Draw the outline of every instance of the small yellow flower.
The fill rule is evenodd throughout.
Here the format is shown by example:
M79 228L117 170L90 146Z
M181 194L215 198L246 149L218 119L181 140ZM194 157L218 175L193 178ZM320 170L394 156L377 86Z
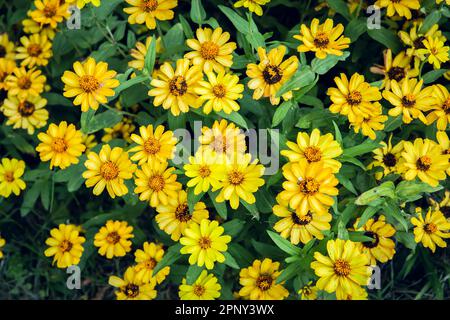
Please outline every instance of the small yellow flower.
M69 124L65 121L63 121L58 125L51 123L46 133L41 132L38 134L38 138L41 142L36 148L40 155L40 158L42 162L50 161L50 170L55 166L64 169L68 167L72 164L78 164L80 155L85 151L85 146L82 142L82 134L73 124Z
M270 258L265 258L263 261L255 260L252 265L247 268L242 269L239 274L240 278L240 283L243 287L239 291L239 296L253 300L282 300L289 296L289 292L284 288L283 283L277 283L277 279L281 273L279 270L280 264L279 262L272 262Z
M383 8L387 8L387 17L391 17L397 14L401 17L404 17L409 20L412 16L411 10L416 10L420 9L420 4L419 0L379 0L375 2L376 6Z
M130 54L130 56L135 59L133 60L132 60L128 62L128 66L137 70L143 70L144 68L145 62L145 58L147 54L147 52L152 40L152 37L147 37L145 41L145 44L141 42L136 42L135 47L136 48L131 49ZM161 44L161 38L156 39L156 53L160 53L162 51Z
M156 282L152 277L152 281L149 283L145 283L137 277L137 274L134 267L128 267L124 275L123 279L116 276L110 276L108 283L112 286L119 289L115 292L117 300L152 300L156 298L157 292L154 288L156 284Z
M434 253L436 249L436 246L443 248L447 247L447 243L442 239L450 238L450 223L445 217L442 212L438 211L433 211L429 209L424 219L422 210L418 210L417 217L411 217L411 223L415 226L414 230L415 242L418 243L422 242L423 246L430 249Z
M80 261L84 249L82 245L85 241L84 237L80 236L77 226L61 224L56 228L52 229L50 232L51 237L46 240L46 244L50 247L44 251L46 257L54 256L53 263L57 263L57 268L66 268L73 265L77 265Z
M49 25L51 28L56 29L58 23L60 23L65 19L67 19L70 15L68 8L69 4L63 1L59 0L35 0L34 3L36 9L32 11L29 15L31 18L42 26Z
M447 130L448 125L450 122L450 94L447 88L440 84L433 85L433 95L436 99L436 103L430 113L426 117L427 123L431 124L436 121L436 125L438 130Z
M25 162L21 160L5 158L2 157L0 167L0 196L8 198L13 192L17 197L20 193L20 192L26 188L26 184L21 178L24 173L25 169Z
M31 96L37 96L43 92L46 81L46 77L42 73L40 70L36 70L35 68L28 70L23 67L16 67L11 74L7 76L6 81L6 85L8 89L8 94L14 96L18 95L19 99L25 99Z
M179 288L179 294L180 300L213 300L219 298L220 296L221 285L218 283L218 279L212 274L208 274L206 270L203 270L199 276L192 285L188 285L185 278L183 278L182 283Z
M15 47L13 42L9 40L9 37L7 33L4 33L0 34L0 58L11 61L15 61Z
M52 28L51 27L50 25L46 25L42 26L37 22L34 20L30 18L29 18L22 20L23 31L28 34L38 34L47 36L48 39L54 39L54 38L56 34L56 30ZM32 11L30 9L27 13L28 17L30 17L30 15Z
M239 8L239 7L243 7L248 8L249 11L254 13L258 15L258 16L262 16L263 12L261 6L266 4L270 2L272 0L239 0L235 2L234 7Z
M83 134L82 137L82 141L86 148L86 150L85 148L86 153L90 152L92 148L96 146L97 144L96 138L94 134L89 135L87 134Z
M1 249L5 246L6 242L6 240L0 236L0 258L1 260L4 256L4 254Z
M0 90L4 90L6 91L9 89L6 81L8 77L8 76L12 74L16 67L16 64L14 60L4 59L6 58L0 58ZM0 51L1 49L1 43L0 45Z
M419 60L424 61L425 57L417 51L424 48L424 40L430 37L439 39L444 42L447 41L445 37L439 29L439 25L435 24L429 28L427 32L423 34L419 32L422 29L423 21L418 22L413 22L412 26L408 32L402 30L398 32L400 38L405 45L409 47L406 51L407 56L414 57L418 58Z
M183 246L180 251L181 254L190 254L189 259L189 264L192 265L196 264L201 268L204 264L207 269L212 269L216 261L222 264L225 260L225 256L221 252L226 252L228 248L227 244L231 241L231 237L227 235L223 235L224 228L220 226L217 221L211 221L207 219L203 219L200 224L194 223L187 227L184 232L184 236L179 241Z
M87 159L84 164L87 170L82 175L86 180L85 185L89 188L93 187L93 195L99 195L104 191L105 187L110 197L114 199L117 195L120 197L128 193L128 189L124 181L132 178L133 174L136 169L136 165L129 160L128 153L119 147L114 147L113 149L108 145L103 145L99 153L91 152L87 154Z
M133 233L133 227L128 225L127 221L118 221L108 220L105 225L101 227L97 234L95 234L94 242L94 246L98 247L98 253L103 256L106 256L107 259L111 259L114 257L122 257L126 255L126 253L131 251L131 247L132 243L129 239L134 237Z
M131 135L135 130L136 128L131 118L125 117L122 120L111 128L104 128L104 134L102 137L102 142L107 143L114 139L122 139L129 143L131 143L132 142Z
M380 142L381 147L374 150L373 153L374 153L373 162L369 164L368 168L370 169L374 167L382 167L383 171L375 173L375 179L379 180L391 173L399 173L400 167L399 163L401 158L401 154L403 150L403 141L401 141L394 146L392 144L392 134L390 135L387 145L384 141Z
M153 275L153 270L162 259L164 255L164 250L161 245L158 245L152 242L144 242L142 251L141 249L136 250L134 254L135 256L135 261L137 264L135 267L136 275L136 279L140 280L144 283L150 283L153 277L155 279L157 284L162 283L170 272L170 266L163 267L156 275Z
M426 55L428 63L432 64L435 69L441 69L441 63L444 63L450 60L449 55L450 46L445 46L445 41L436 38L429 37L422 41L425 48L418 50L418 54Z
M310 281L310 282L299 290L299 292L298 292L301 298L301 300L317 300L317 294L319 290L315 285L312 285L312 281Z
M21 60L21 66L26 66L30 68L37 66L45 66L48 64L48 60L52 57L52 44L48 39L46 35L37 34L33 34L28 37L24 36L20 38L21 46L16 49L17 50L16 59Z
M125 13L129 14L128 21L131 24L145 24L150 29L155 29L157 20L161 21L172 20L174 17L174 11L170 9L175 8L178 4L178 0L126 0L127 3L132 6L123 9Z
M382 114L382 107L380 103L374 101L372 113L366 115L362 118L357 119L357 121L350 123L356 133L361 132L364 136L368 136L372 140L376 139L376 131L380 131L384 129L384 123L388 120L387 116Z

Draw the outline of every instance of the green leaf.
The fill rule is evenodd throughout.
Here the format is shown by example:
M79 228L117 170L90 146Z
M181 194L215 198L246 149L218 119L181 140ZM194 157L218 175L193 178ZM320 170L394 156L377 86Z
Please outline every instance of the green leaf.
M224 263L230 267L234 269L240 269L240 267L232 255L228 252L224 252L223 255L225 256L225 260Z
M186 38L190 39L194 38L194 34L191 27L186 19L182 14L178 15L178 16L184 32Z
M196 265L190 265L186 274L186 282L188 285L192 285L198 278L203 270L203 268Z
M289 241L282 237L277 233L267 230L267 232L270 237L277 246L283 251L287 253L292 256L300 255L301 251L302 250L298 247L294 245Z
M404 231L397 231L395 235L395 238L406 247L411 250L415 250L417 244L414 239L414 234Z
M188 188L187 191L187 200L190 213L192 213L194 210L195 205L200 201L204 194L204 192L199 193L201 194L195 195L194 193L194 189L196 188Z
M331 121L333 122L333 124L335 131L335 139L341 146L342 148L342 135L338 126L335 121Z
M192 0L191 3L191 7L190 16L192 21L200 25L202 24L206 17L206 13L204 8L203 7L201 0Z
M368 35L373 39L383 45L387 48L392 50L394 54L398 53L402 48L402 46L397 36L394 32L383 27L379 29L368 30Z
M110 98L109 101L111 101L118 97L121 92L137 84L143 83L149 80L148 75L141 74L141 75L129 79L123 82L121 82L119 86L114 90L116 92L115 93L114 97Z
M357 192L349 178L348 179L345 175L338 173L335 176L344 187L355 195L358 195L358 192Z
M433 70L428 72L422 76L422 77L424 84L427 84L432 83L438 79L447 72L450 71L450 69L440 69L436 70ZM401 118L400 116L399 118Z
M176 244L172 245L167 251L162 260L158 263L153 271L153 274L156 274L165 267L167 266L171 266L173 264L182 257L182 253L181 255L180 250L183 246L179 243Z
M423 193L431 193L436 192L443 189L443 186L432 187L426 183L414 181L401 181L396 188L396 194L401 200L406 201L415 197Z
M39 180L32 185L32 187L25 192L24 198L20 208L20 212L22 217L26 216L34 207L35 204L41 192L41 190L45 184L45 181L41 180Z
M213 205L217 212L220 216L222 218L225 220L227 219L227 207L225 202L220 202L220 203L215 200L218 194L218 192L216 192L208 191L209 198L210 198L213 204Z
M297 70L293 77L289 79L286 83L284 83L276 93L276 97L280 97L284 94L290 91L299 89L307 86L314 82L315 77L315 73L311 69L311 67L307 66L300 66Z
M239 32L243 34L248 34L250 31L249 27L249 23L233 10L229 8L222 5L218 5L219 9L223 12L232 23Z
M280 106L277 107L272 120L272 127L275 127L282 122L286 115L289 111L290 109L295 107L291 100L283 102Z
M302 270L302 262L297 260L289 264L288 265L277 278L276 281L277 284L282 283L298 275Z
M345 28L345 35L349 37L350 38L352 43L356 42L360 36L366 32L367 32L367 23L366 19L360 18L355 18L350 21L350 22Z
M248 211L254 219L259 220L260 218L260 214L258 209L254 203L252 204L247 203L247 202L242 199L241 198L240 203L244 205L244 206Z
M246 121L241 114L236 112L232 112L231 114L226 114L225 112L221 111L219 112L216 113L216 114L225 119L233 122L242 128L248 129L248 126Z
M344 150L343 155L349 157L355 157L364 154L368 153L380 147L380 145L378 142L367 139L364 143L345 149Z
M156 57L156 42L154 37L152 35L151 40L145 56L144 65L144 69L147 74L147 75L151 75L153 71L155 63Z
M388 199L385 201L384 208L384 212L387 217L391 217L393 218L400 223L405 230L406 231L408 231L408 222L405 218L400 209L398 204L391 200L392 199Z
M335 11L340 14L345 18L349 21L351 17L349 11L348 6L346 2L342 0L327 0L328 6Z
M360 219L358 223L357 228L360 228L371 218L380 210L378 207L374 207L368 206L364 211L360 218Z
M362 194L355 200L355 204L360 205L367 205L376 200L377 200L382 197L395 198L396 196L394 183L391 181L387 181L378 186L367 191Z
M96 115L92 117L88 123L85 125L88 127L83 130L84 131L88 134L94 133L101 130L105 128L110 128L112 127L121 121L123 117L122 113L119 112L114 110L108 110L104 112Z
M329 54L325 59L322 59L314 58L311 63L312 71L320 75L326 74L329 70L333 68L340 61L344 61L350 56L350 52L346 51L342 54L344 55L338 56Z
M234 219L230 221L228 221L226 222L221 225L224 229L224 233L232 237L233 238L239 235L239 234L242 230L246 222L240 219Z
M350 240L354 242L373 242L374 239L372 237L366 236L364 231L349 231L349 240Z
M440 19L441 19L442 15L441 11L437 10L435 10L428 14L427 15L420 28L418 32L419 34L423 34L427 33L428 30L436 24L438 24Z

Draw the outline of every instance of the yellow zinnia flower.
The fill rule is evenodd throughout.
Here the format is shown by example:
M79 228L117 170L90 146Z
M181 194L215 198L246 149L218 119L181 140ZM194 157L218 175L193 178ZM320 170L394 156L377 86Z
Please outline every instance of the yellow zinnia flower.
M379 0L375 2L376 6L383 8L387 8L387 16L390 17L394 16L397 13L400 17L404 17L409 20L412 16L411 10L416 10L420 9L420 4L419 0Z
M167 205L170 199L176 198L182 186L179 182L176 181L177 175L172 172L176 169L173 167L169 167L167 162L152 161L148 163L143 163L140 169L136 170L135 183L136 187L133 191L138 194L141 201L148 201L151 207L156 208L159 204Z
M450 238L450 223L445 217L441 211L433 211L429 209L424 219L423 215L422 210L418 209L417 212L417 217L411 217L411 223L415 226L414 229L415 242L418 243L422 242L423 246L430 249L434 253L436 249L436 246L443 248L447 247L447 243L442 239Z
M82 142L85 146L86 148L85 150L87 154L91 149L97 145L96 138L94 134L89 135L85 134L82 134Z
M449 156L449 162L450 160L450 141L448 136L446 132L444 131L438 131L436 134L436 138L438 142L438 144L442 151L442 154L446 156ZM450 165L448 165L446 171L447 175L450 176Z
M284 181L282 185L284 190L279 195L280 199L289 203L289 206L299 214L304 215L311 211L321 214L326 214L328 209L334 202L332 196L336 196L339 192L336 186L339 182L333 174L331 168L324 168L323 163L317 162L308 164L306 160L296 163L289 163L282 167L282 172L287 181Z
M213 300L219 298L220 296L221 285L218 283L218 279L212 274L208 274L206 270L203 270L199 276L192 285L188 285L185 278L183 278L182 283L179 288L179 293L180 300Z
M134 254L135 256L135 261L137 264L135 267L136 274L136 278L144 283L148 283L152 281L152 277L155 279L157 284L162 283L170 272L170 266L163 267L156 275L153 275L153 270L162 259L164 255L164 250L161 245L156 244L152 242L144 242L142 251L141 249L136 250Z
M262 261L258 260L254 260L252 265L247 268L242 269L239 274L240 278L239 282L243 287L239 290L239 295L250 300L282 300L289 296L289 292L283 286L284 283L277 283L277 279L281 273L279 269L281 263L277 262L272 262L270 258L266 258Z
M161 106L166 110L170 109L171 113L175 116L178 116L181 112L185 113L189 111L189 108L198 108L200 105L197 94L195 94L195 89L198 85L198 81L202 79L202 72L200 66L189 66L190 62L186 59L178 59L176 65L175 71L170 64L171 63L166 62L162 65L156 74L156 78L152 78L151 84L154 88L148 91L148 95L155 97L153 103L155 107Z
M7 118L6 125L12 125L14 129L20 128L26 130L30 135L34 134L35 130L45 126L49 117L49 113L45 108L47 100L38 96L33 97L31 96L24 100L20 100L15 96L9 96L6 100L5 98L3 105L0 109Z
M353 296L358 294L363 286L367 285L372 272L369 266L370 261L369 256L362 253L356 243L349 240L336 239L327 241L327 248L328 256L325 256L319 252L314 253L315 261L311 262L311 267L320 278L315 285L321 290L324 290L329 293L336 292L337 299L347 299L347 295Z
M372 140L376 140L376 135L375 131L380 131L384 129L384 123L388 120L387 116L382 114L382 107L380 103L374 101L373 105L373 109L371 113L366 115L362 118L357 119L356 121L351 123L351 125L356 133L361 132L364 136L368 136Z
M50 170L55 166L64 169L68 167L72 164L77 164L79 161L78 157L83 153L86 147L82 142L82 134L73 124L69 124L65 121L63 121L58 125L51 123L46 133L40 132L37 137L42 142L35 148L39 153L42 162L50 161Z
M183 237L178 241L184 246L180 250L180 254L190 254L189 259L189 264L192 265L196 264L201 268L204 264L207 269L212 269L216 261L222 264L225 260L225 256L221 252L226 252L228 248L227 243L231 242L231 237L227 235L223 235L224 230L217 221L211 221L207 219L203 219L200 224L194 223L190 225L185 229Z
M253 12L259 16L262 16L263 12L261 6L266 4L270 2L272 0L239 0L234 3L234 7L239 8L239 7L243 7L248 8L249 12Z
M384 141L380 142L381 147L374 150L373 152L374 156L373 157L374 161L369 164L368 168L370 169L376 167L382 167L384 171L379 171L375 173L375 179L379 180L388 175L392 173L399 173L400 168L399 163L401 158L401 154L403 150L403 141L401 141L394 146L392 144L392 135L391 133L387 145Z
M115 94L113 89L120 84L118 80L114 79L116 72L112 70L108 70L108 64L104 62L97 63L93 58L90 57L81 64L78 60L72 65L75 72L69 71L65 71L61 79L65 85L63 95L70 98L75 97L73 102L76 106L81 105L81 109L84 113L91 108L96 111L99 107L99 103L103 104L107 103L107 97L111 97Z
M151 29L155 29L157 20L161 21L172 20L174 17L174 11L170 9L175 8L178 4L178 0L126 0L127 3L132 6L123 9L125 13L129 14L128 21L131 24L146 24L147 28Z
M9 89L6 81L8 76L12 74L16 67L16 65L15 61L3 58L0 58L0 90L4 90L6 91ZM1 49L1 44L0 46L0 51Z
M196 32L197 39L188 39L186 43L190 48L194 50L185 54L184 58L191 60L193 65L198 65L206 73L214 71L218 73L221 72L225 72L225 68L231 67L233 63L233 58L232 53L237 47L235 42L228 42L230 35L228 32L223 32L222 28L219 27L213 30L210 28L198 28Z
M51 28L55 29L57 26L57 24L68 18L70 15L68 8L69 4L63 1L59 0L35 0L34 3L36 9L30 12L29 16L34 20L40 24L41 26L50 25Z
M248 64L246 73L251 79L248 83L248 87L253 90L253 99L258 100L262 97L270 97L270 101L272 105L278 105L280 101L280 97L276 97L276 95L281 86L289 80L295 73L299 65L298 58L294 56L289 57L287 60L283 61L284 56L287 50L286 46L280 45L266 53L266 49L261 47L258 48L259 64L252 63ZM282 96L284 100L288 100L292 98L292 90L283 94Z
M6 59L4 60L14 61L15 59L15 47L13 42L9 40L9 37L7 33L4 33L0 34L0 59Z
M310 282L299 290L299 292L298 292L301 298L301 300L317 300L317 294L319 290L315 285L312 285L312 281L310 281Z
M131 135L131 140L135 142L138 146L132 148L128 151L135 154L131 158L132 161L139 161L139 165L146 162L158 161L163 162L174 158L175 147L177 140L172 131L163 131L165 130L164 126L160 125L153 130L153 125L149 125L146 127L142 125L139 129L140 135L134 134Z
M343 50L349 47L350 42L350 38L343 36L344 29L343 25L339 24L334 27L334 22L331 18L326 19L325 23L321 24L317 18L314 18L311 23L310 29L304 24L301 25L299 35L294 35L294 38L302 41L302 44L298 46L297 50L300 52L307 52L311 51L315 52L315 56L320 59L324 59L329 54L339 56L343 55Z
M36 70L35 68L28 70L23 67L16 67L11 74L7 76L6 81L6 85L8 89L8 95L18 96L20 100L21 99L25 99L31 96L37 96L44 91L44 85L46 82L46 78L40 70Z
M171 235L171 239L177 242L184 233L185 229L193 223L199 223L204 219L209 219L209 213L204 203L200 201L195 203L192 213L189 210L187 199L187 193L183 190L179 190L176 197L169 197L167 205L160 204L155 208L158 214L154 217L160 229Z
M20 193L20 192L26 188L26 184L21 178L24 173L25 169L25 162L21 160L5 158L2 157L0 165L0 196L8 198L13 192L17 197Z
M48 60L52 57L52 43L48 39L46 35L37 34L33 34L28 37L24 36L20 38L21 46L16 49L17 50L16 59L21 60L21 66L26 66L30 68L37 66L45 66L48 64Z
M129 239L134 237L133 233L133 227L128 225L127 221L118 221L108 220L105 225L101 227L95 235L94 240L94 246L98 247L98 253L103 256L106 256L107 259L111 259L114 257L122 257L126 255L126 253L131 251L131 247L132 243Z
M154 288L156 284L156 282L152 277L152 281L148 283L144 283L141 279L137 278L137 274L134 267L128 267L124 275L123 279L116 276L110 276L108 283L113 286L119 289L115 292L117 300L152 300L156 298L157 292Z
M440 84L433 85L433 95L436 100L434 107L431 111L426 117L427 123L431 124L436 121L436 125L438 130L447 130L448 125L450 122L450 94L447 88Z
M427 56L428 63L432 64L435 69L441 69L441 63L444 63L450 60L449 55L450 46L445 46L445 41L440 40L437 36L436 38L429 37L423 40L423 46L426 47L422 49L418 49L418 54Z
M133 174L136 169L136 165L129 160L128 153L119 147L114 147L113 149L108 145L103 145L99 153L91 152L87 154L87 159L84 164L87 170L83 172L82 176L86 179L85 184L87 188L93 187L93 195L100 195L106 187L109 196L114 199L117 196L122 196L128 193L128 189L124 181L132 178Z
M80 261L84 249L82 245L85 241L84 237L80 236L77 226L69 224L69 225L61 224L56 228L52 229L50 232L51 237L48 238L45 243L50 247L44 251L46 257L54 256L53 261L53 265L56 261L58 268L66 268L73 265L77 265Z
M0 258L1 260L4 256L4 254L1 249L5 246L6 242L6 240L0 236Z
M407 56L416 57L423 61L425 57L417 51L424 48L424 40L428 38L428 37L437 38L444 42L447 41L445 37L439 29L439 24L433 24L425 34L420 33L420 29L422 28L423 22L414 22L412 26L409 31L409 33L403 30L398 32L399 37L405 45L409 46L406 51Z

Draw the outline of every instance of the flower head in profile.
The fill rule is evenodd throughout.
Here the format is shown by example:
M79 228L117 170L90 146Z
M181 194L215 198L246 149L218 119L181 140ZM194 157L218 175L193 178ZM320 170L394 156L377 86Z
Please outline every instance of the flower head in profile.
M133 227L128 225L127 221L118 221L108 220L105 225L101 227L97 233L94 238L94 246L98 247L98 253L103 256L106 256L107 259L111 259L114 257L122 257L126 255L126 253L131 251L131 247L132 243L129 239L134 237L133 233Z
M25 99L31 96L37 96L43 92L46 81L46 77L42 73L41 71L34 68L28 70L23 67L16 67L11 74L6 77L6 86L8 89L8 94L12 96L18 96L19 99Z
M259 47L258 50L259 64L252 63L248 64L246 73L251 79L248 84L248 87L253 90L253 99L258 100L262 97L270 98L271 105L278 105L280 101L280 97L277 96L277 93L283 84L287 82L295 73L299 65L298 60L296 56L292 56L285 60L284 59L287 49L285 46L281 45L272 49L267 53L265 48ZM292 90L282 94L283 100L288 100L292 98Z
M22 190L26 189L26 184L22 179L25 169L25 161L12 158L13 159L6 158L2 158L0 165L0 196L8 198L12 193L18 196Z
M438 130L443 130L443 131L447 130L448 126L450 122L450 94L447 88L440 84L433 85L433 95L436 99L435 104L432 110L427 114L426 119L428 124L431 124L435 122Z
M41 161L44 162L50 161L50 170L54 167L59 167L63 170L73 164L77 164L81 155L85 150L85 146L82 142L82 134L73 124L69 124L65 121L60 122L58 125L51 123L46 133L40 132L37 137L42 142L35 148L39 153Z
M30 12L29 16L43 27L47 25L54 29L56 28L58 23L60 23L65 19L66 19L71 15L68 9L69 5L67 2L59 0L35 0L34 3L36 9Z
M69 225L61 224L56 228L52 229L50 232L50 236L45 242L49 247L44 253L46 257L53 257L53 264L55 261L58 268L66 268L73 265L77 265L80 261L84 249L82 245L85 241L84 237L80 236L79 230L77 226L70 224Z
M128 21L131 24L145 24L148 29L155 29L157 21L163 21L172 20L174 17L174 13L173 9L178 5L178 0L125 0L130 6L123 9L125 13L129 14Z
M450 60L449 55L450 46L445 46L445 42L438 38L429 37L422 41L425 48L418 50L418 54L425 55L427 58L428 63L433 65L434 69L441 69L441 63L444 63Z
M21 46L17 47L16 59L21 60L21 66L26 66L30 68L37 66L45 66L48 64L48 60L52 57L52 44L46 35L40 34L33 34L29 36L24 36L20 38Z
M249 11L254 13L259 16L262 16L263 13L262 6L270 2L272 0L239 0L234 3L234 7L238 8L240 7L244 7L248 9Z
M0 110L8 120L6 121L6 125L12 125L14 129L18 129L18 128L27 130L27 133L31 135L34 134L35 130L45 126L49 117L49 113L45 107L47 103L47 100L38 96L31 96L26 99L22 100L17 97L18 96L10 96L4 100L3 105Z
M157 292L154 288L155 288L156 283L155 279L147 283L143 282L138 276L137 278L137 273L134 267L128 267L125 272L123 279L116 276L110 276L108 283L112 286L118 288L115 292L116 298L118 300L152 300L156 298Z
M436 246L443 248L447 247L447 243L443 239L450 238L450 222L446 218L441 211L434 211L429 209L424 217L422 210L418 209L417 212L417 217L412 217L411 222L414 226L414 234L416 243L422 243L425 248L428 248L434 253L436 249Z
M420 9L420 4L419 0L379 0L375 2L375 5L381 8L387 8L387 16L390 17L397 15L401 17L404 17L409 20L412 16L411 10L416 10Z
M137 249L134 254L135 256L135 262L137 263L135 267L136 274L136 278L144 283L150 283L154 278L157 284L162 283L170 272L170 265L163 268L154 275L153 272L158 263L162 260L165 252L162 246L152 242L144 242L142 249Z
M220 296L221 285L218 283L218 279L212 274L208 274L206 270L203 270L195 282L191 284L187 284L186 278L183 278L182 283L179 288L179 293L180 300L213 300L219 298Z
M384 141L380 142L381 147L374 150L373 153L374 154L373 159L374 161L369 164L368 168L380 167L384 169L375 173L375 179L379 180L391 173L400 173L399 171L401 166L399 164L401 158L401 154L403 150L403 141L398 142L394 147L392 144L392 134L389 138L387 145Z

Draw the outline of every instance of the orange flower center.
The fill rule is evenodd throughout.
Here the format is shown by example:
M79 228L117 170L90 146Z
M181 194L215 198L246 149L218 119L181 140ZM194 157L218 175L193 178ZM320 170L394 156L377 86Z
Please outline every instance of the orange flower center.
M265 68L262 73L264 79L267 84L272 85L277 83L281 81L283 75L282 71L278 66L268 64Z
M119 168L116 164L111 161L110 161L103 163L100 169L100 173L103 178L108 181L117 178L119 174Z
M193 292L196 296L201 297L205 292L205 288L203 286L199 285L194 285L193 288Z
M52 150L57 153L61 153L65 152L68 148L67 142L62 138L55 138L52 143Z
M317 32L314 41L315 46L321 49L323 49L327 47L329 43L329 39L326 33L322 32Z
M44 9L43 12L45 17L47 18L51 18L55 16L57 12L57 7L49 4L47 4Z
M183 204L178 205L175 211L175 215L176 219L182 222L186 222L190 220L191 220L191 215L189 211L188 205L187 203L183 203Z
M4 177L5 181L11 183L15 180L14 177L14 173L10 171L8 171L4 173Z
M159 141L157 139L153 138L149 138L148 140L144 142L144 150L149 154L153 155L159 152L161 147L161 145Z
M150 189L157 192L163 190L163 189L165 185L165 181L162 175L156 174L149 179L148 185Z
M202 178L206 178L206 177L210 176L211 172L211 171L208 166L201 166L199 169L199 174Z
M156 0L144 0L144 2L142 4L142 9L144 12L148 12L155 11L157 9L158 5L158 1Z
M259 276L256 281L256 286L262 291L266 291L270 289L273 283L273 278L269 275L265 275L263 274Z
M421 171L426 171L430 169L432 163L432 159L428 156L423 156L419 158L416 163L417 169Z
M415 96L412 94L408 94L404 96L401 101L402 101L402 105L406 108L409 108L414 106L415 104Z
M87 93L90 93L95 91L100 87L100 83L99 82L94 76L90 75L82 75L84 76L80 77L79 82L80 88Z
M148 270L149 269L153 270L155 267L157 263L157 261L153 258L148 259L150 260L145 261L145 266Z
M310 146L306 148L304 152L304 155L308 162L316 162L320 161L322 157L322 153L320 149L316 147L312 146Z
M219 53L219 47L216 43L209 41L205 41L201 46L200 53L204 60L213 60Z
M183 76L175 76L174 78L170 80L169 85L169 89L170 93L176 96L180 96L184 95L187 91L188 88L187 83L184 78Z
M433 223L428 223L424 225L423 228L426 233L429 234L435 233L438 229L436 225Z
M362 96L360 92L358 91L351 91L347 97L347 102L352 106L359 105L362 101Z
M121 237L120 236L116 231L113 231L108 234L106 238L107 242L109 242L111 244L115 244L119 242Z
M39 44L31 44L27 47L27 51L30 56L35 57L39 56L42 52L42 50Z
M345 277L349 275L351 271L351 268L349 263L341 259L337 259L334 264L334 270L336 275Z
M28 117L30 116L34 113L35 109L35 105L34 104L27 101L23 101L25 102L20 102L18 105L18 111L22 117Z
M136 298L139 294L139 286L131 283L127 285L126 285L123 291L127 297L132 298Z
M68 252L72 249L73 245L70 241L66 240L64 240L60 243L59 247L60 249L63 253Z
M309 212L305 215L297 215L294 211L292 214L292 219L295 224L305 226L303 225L308 225L312 220L312 216L311 212Z
M226 91L225 87L221 84L220 84L213 87L213 93L217 98L221 98L225 97L226 93Z
M244 180L244 174L241 172L236 170L232 170L234 171L231 171L228 178L230 183L234 185L240 185Z
M26 76L24 76L18 79L18 87L22 89L26 90L30 88L32 84L31 80Z
M198 242L198 246L199 245L201 249L205 250L211 248L211 239L208 237L201 237Z
M300 189L301 192L308 195L312 195L319 191L320 184L313 178L308 177L308 178L300 180L299 180L297 184L299 185Z

